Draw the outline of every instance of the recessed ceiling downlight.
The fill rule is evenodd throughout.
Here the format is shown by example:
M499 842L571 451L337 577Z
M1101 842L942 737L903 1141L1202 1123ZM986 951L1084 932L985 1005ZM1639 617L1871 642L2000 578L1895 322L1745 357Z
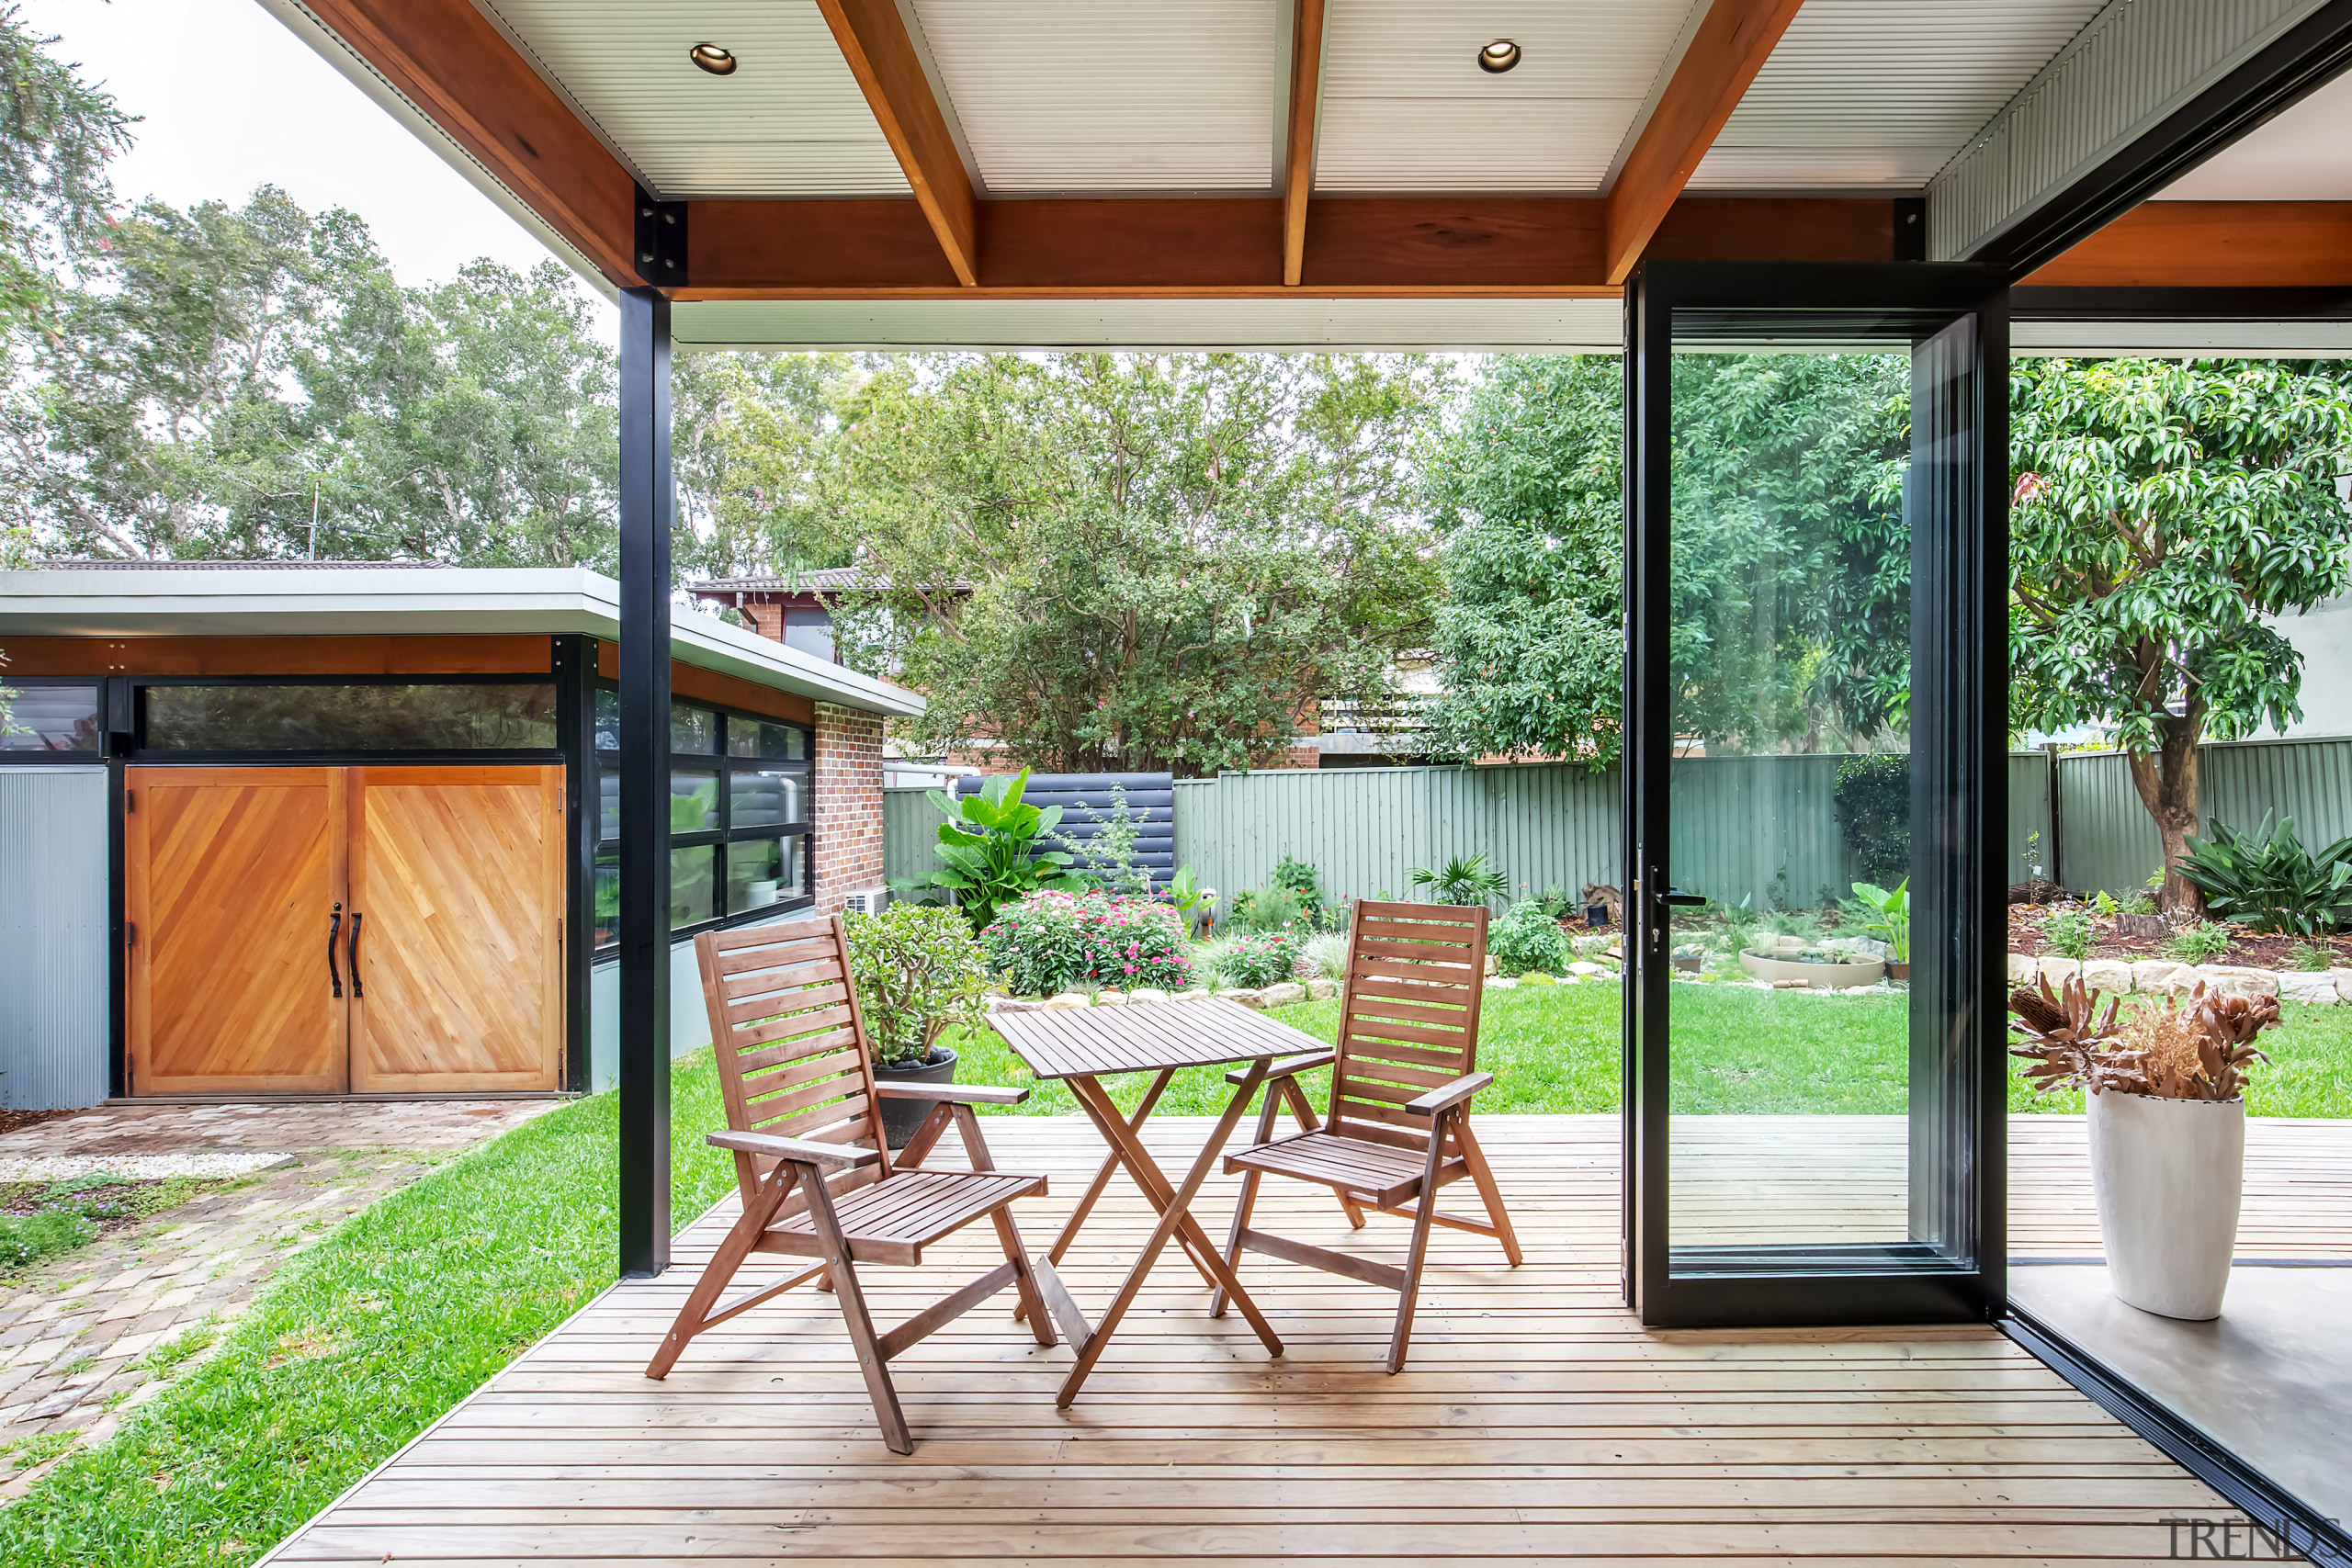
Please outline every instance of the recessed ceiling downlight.
M1477 62L1481 70L1490 73L1502 73L1510 71L1521 62L1521 49L1516 42L1509 39L1497 39L1486 45L1478 51Z
M738 69L738 60L728 50L716 44L706 42L695 45L689 51L690 58L696 66L709 73L722 76L733 73Z

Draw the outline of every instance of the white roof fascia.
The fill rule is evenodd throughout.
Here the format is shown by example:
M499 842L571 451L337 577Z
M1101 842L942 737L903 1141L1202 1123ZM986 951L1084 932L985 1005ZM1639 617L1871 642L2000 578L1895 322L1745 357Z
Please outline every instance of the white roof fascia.
M615 640L621 630L617 582L585 569L206 569L0 570L0 653L7 636L128 637L161 636L588 635ZM675 660L820 701L890 716L910 716L924 711L922 696L690 610L673 611L671 640Z

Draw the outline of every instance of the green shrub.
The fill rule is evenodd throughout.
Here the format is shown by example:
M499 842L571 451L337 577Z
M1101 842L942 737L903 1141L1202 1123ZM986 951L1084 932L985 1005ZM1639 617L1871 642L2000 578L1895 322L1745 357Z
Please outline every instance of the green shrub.
M1500 974L1513 976L1532 970L1555 972L1564 968L1570 959L1563 932L1542 898L1529 898L1514 903L1503 916L1489 927L1488 950Z
M2086 910L2074 909L2050 915L2043 923L2044 938L2053 951L2065 958L2083 960L2088 957L2094 936L2093 919Z
M1334 929L1333 914L1338 913L1320 886L1318 870L1314 864L1285 855L1279 860L1270 879L1274 887L1288 891L1295 897L1301 919L1317 929Z
M1434 903L1452 906L1478 905L1507 892L1510 885L1507 874L1493 863L1490 852L1483 850L1469 857L1450 857L1441 868L1409 867L1407 880L1415 886L1430 888Z
M990 966L1015 995L1054 994L1085 982L1127 989L1148 986L1175 991L1192 984L1193 967L1182 916L1167 904L1155 899L1092 892L1044 891L1032 894L1004 909L979 935Z
M2333 965L2333 954L2327 948L2307 942L2294 943L2290 955L2295 969L2306 972L2324 971Z
M1838 765L1833 797L1835 815L1861 880L1887 886L1907 877L1910 866L1910 759L1908 754L1854 756Z
M2233 944L2233 935L2226 926L2208 921L2176 931L2165 944L2165 954L2177 962L2197 964L2208 963L2222 954Z
M1036 889L1074 888L1086 886L1086 878L1069 869L1073 857L1067 852L1036 850L1034 846L1056 832L1064 810L1059 805L1041 809L1023 801L1031 770L1023 769L1016 775L989 777L977 795L952 796L937 788L928 792L928 799L946 816L937 829L937 854L944 866L924 884L908 878L893 884L894 890L910 898L921 897L928 886L951 891L977 931L993 922L1001 908Z
M1336 932L1323 932L1307 939L1302 945L1302 955L1306 963L1318 976L1337 982L1344 980L1348 965L1349 945L1345 936Z
M1282 886L1246 888L1234 895L1228 923L1243 931L1279 931L1306 922L1305 912L1299 896L1291 889Z
M988 956L962 913L945 907L893 902L880 915L850 914L844 921L851 964L864 1019L877 1061L892 1066L917 1065L928 1059L940 1034L951 1026L977 1028L984 1024Z
M2352 912L2352 837L2343 838L2313 855L2296 837L2292 818L2281 818L2274 829L2267 811L2253 833L2239 833L2215 818L2210 839L2188 838L2189 852L2178 867L2182 875L2203 893L2209 909L2221 919L2241 920L2257 931L2314 935L2333 929Z
M1299 939L1290 931L1253 931L1232 937L1217 955L1217 976L1228 985L1244 987L1261 987L1292 979L1300 954Z

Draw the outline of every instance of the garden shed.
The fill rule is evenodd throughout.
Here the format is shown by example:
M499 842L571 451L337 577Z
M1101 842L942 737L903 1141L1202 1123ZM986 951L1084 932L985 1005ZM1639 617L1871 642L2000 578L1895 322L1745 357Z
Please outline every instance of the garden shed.
M582 570L475 570L345 563L76 565L0 574L0 648L12 719L0 741L0 1104L27 1110L90 1105L108 1097L574 1093L613 1079L619 839L616 583ZM668 919L676 967L688 972L696 931L841 906L880 883L882 720L920 710L922 698L709 618L684 615L670 634ZM691 984L679 986L675 1049L702 1043Z

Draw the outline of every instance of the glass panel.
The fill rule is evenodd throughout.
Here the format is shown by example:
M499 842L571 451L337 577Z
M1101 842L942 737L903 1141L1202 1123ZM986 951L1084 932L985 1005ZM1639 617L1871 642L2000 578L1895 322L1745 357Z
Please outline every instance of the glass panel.
M10 694L5 679L0 679L0 706L8 716L0 726L0 751L84 752L96 754L102 748L96 685L18 686Z
M702 845L673 850L671 857L670 920L673 929L711 919L717 915L716 896L717 845Z
M616 750L619 745L619 699L616 692L599 690L594 693L595 732L594 744L597 749Z
M783 638L786 646L829 662L836 660L836 638L831 615L826 610L797 610L788 611Z
M801 849L805 840L797 836L789 839L739 841L728 844L728 910L730 915L746 913L766 906L801 897Z
M211 686L157 685L145 688L145 747L162 751L542 750L556 747L556 687L551 683Z
M791 824L806 822L807 771L805 767L793 769L737 770L729 777L730 825L734 828Z
M729 751L732 756L789 761L805 761L808 757L807 732L798 727L769 723L738 717L729 719Z
M671 831L680 833L714 830L720 827L718 800L718 781L716 773L678 771L671 774Z
M1675 755L1669 773L1672 882L1711 903L1676 911L1670 1005L1670 1267L1702 1271L1756 1248L1905 1247L1911 1243L1910 1029L1905 925L1857 888L1901 889L1909 877L1910 544L1903 491L1910 460L1908 339L1898 352L1680 354L1673 365L1672 630Z
M616 944L619 894L619 870L616 852L598 852L594 860L593 887L594 947L601 949Z
M600 759L596 773L599 805L598 838L605 840L617 839L620 829L620 782L617 759Z
M671 746L673 753L715 754L718 749L718 716L711 710L673 704L672 708Z

